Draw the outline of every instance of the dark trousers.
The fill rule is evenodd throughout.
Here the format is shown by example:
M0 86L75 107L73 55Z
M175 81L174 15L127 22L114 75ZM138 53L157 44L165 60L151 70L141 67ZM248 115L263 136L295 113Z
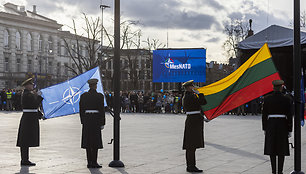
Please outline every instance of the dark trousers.
M87 160L89 165L93 165L97 164L98 150L99 149L91 148L86 148Z
M195 153L196 149L186 149L186 161L187 167L191 167L196 166L196 162Z
M21 161L25 162L29 161L29 147L20 147L21 159Z
M283 170L284 160L284 156L278 156L278 174L282 174ZM272 173L275 174L276 174L276 156L274 155L270 155L271 164L272 168Z

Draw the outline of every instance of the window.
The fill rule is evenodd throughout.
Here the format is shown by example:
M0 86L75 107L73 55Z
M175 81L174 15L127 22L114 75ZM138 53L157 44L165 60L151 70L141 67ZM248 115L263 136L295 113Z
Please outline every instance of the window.
M46 73L51 74L53 73L52 65L52 62L50 60L48 63L48 72Z
M148 58L146 61L146 68L150 68L151 66L151 62Z
M4 47L9 47L9 34L7 30L5 28L4 33Z
M57 64L57 75L60 76L61 74L61 63L59 61Z
M66 63L64 64L65 68L65 75L68 75L68 63Z
M61 42L58 42L57 47L58 45L57 53L60 57L61 53Z
M32 37L30 33L28 33L27 36L27 50L29 51L33 51L33 42Z
M9 58L7 56L5 59L5 72L9 72Z
M76 51L76 46L77 45L73 44L71 49L71 53L73 57L76 57L76 53L77 49Z
M16 34L16 49L19 50L21 49L21 36L19 31L17 31Z
M108 62L108 67L106 68L111 69L112 60L111 60L109 61Z
M146 76L147 74L147 79L151 79L151 71L149 70L147 70Z
M27 67L28 71L29 72L33 72L32 67L32 60L28 59Z
M43 72L42 71L42 61L40 56L39 59L39 63L38 61L39 65L39 73Z
M51 36L49 36L48 41L48 42L47 48L48 54L53 54L53 41Z
M65 47L65 49L64 56L68 56L68 48Z
M42 49L43 47L43 41L41 35L38 35L38 50L41 52L44 50Z
M17 72L21 72L21 59L19 58L17 58L17 65L16 63Z

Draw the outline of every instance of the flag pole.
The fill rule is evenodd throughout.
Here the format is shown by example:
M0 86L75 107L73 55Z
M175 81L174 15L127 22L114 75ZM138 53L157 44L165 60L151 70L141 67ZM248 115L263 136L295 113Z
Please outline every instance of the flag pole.
M301 171L301 113L302 115L301 110L302 105L301 100L301 54L300 35L300 0L294 0L294 37L293 62L294 68L293 66L294 82L294 96L295 106L294 127L294 171L291 172L291 174L303 174L305 173Z
M124 167L124 163L120 160L120 110L121 106L120 97L120 0L115 0L115 4L114 9L115 12L114 17L115 21L114 22L114 33L115 37L114 42L114 59L113 63L114 71L113 75L114 95L114 104L115 102L114 109L114 141L113 152L113 156L114 160L109 163L109 167Z

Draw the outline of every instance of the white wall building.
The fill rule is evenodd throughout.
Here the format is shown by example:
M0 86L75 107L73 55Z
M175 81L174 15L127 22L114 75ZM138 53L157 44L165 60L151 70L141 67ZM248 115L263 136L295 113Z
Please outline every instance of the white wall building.
M66 31L61 31L62 25L57 23L57 21L48 18L36 13L36 6L33 6L33 11L25 10L25 6L18 6L11 3L7 3L0 7L0 89L5 88L14 88L21 84L23 80L29 77L33 77L37 74L37 83L39 88L45 87L65 80L74 76L65 66L75 67L64 46L63 37L72 44L76 41L70 40L72 34ZM86 55L85 46L85 42L81 44L83 49L82 54Z

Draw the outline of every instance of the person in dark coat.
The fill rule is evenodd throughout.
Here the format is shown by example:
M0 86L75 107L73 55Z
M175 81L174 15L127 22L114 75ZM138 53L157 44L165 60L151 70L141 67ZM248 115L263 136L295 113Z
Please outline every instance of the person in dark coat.
M17 145L20 149L21 155L21 165L33 166L37 165L36 164L29 161L29 147L38 147L40 142L39 127L40 112L38 111L38 107L39 107L43 98L39 95L32 89L34 89L33 85L32 78L25 80L22 84L25 88L22 95L22 103L23 113L21 118L18 132Z
M82 94L80 100L79 104L80 112L80 119L82 126L82 133L81 148L86 149L87 159L88 164L87 165L88 168L101 168L102 166L97 163L98 149L103 149L102 140L101 129L104 129L105 121L105 117L104 98L103 94L96 92L98 79L89 79L88 82L90 88L89 91Z
M262 113L262 127L265 133L264 154L270 156L272 171L273 174L276 174L276 157L278 157L278 174L282 174L285 156L290 156L289 149L289 142L288 138L291 137L292 131L292 101L289 97L285 96L281 92L283 88L284 81L280 80L274 80L272 83L274 87L274 92L264 98L263 108Z
M187 169L185 169L189 172L204 172L196 167L196 163L195 152L197 148L204 148L204 134L203 130L204 126L204 118L201 114L201 105L205 105L207 103L204 94L200 94L195 88L193 85L193 80L186 82L182 85L184 86L186 91L183 98L183 107L187 115L186 121L185 122L185 126L183 144L183 149L186 150L186 157Z

